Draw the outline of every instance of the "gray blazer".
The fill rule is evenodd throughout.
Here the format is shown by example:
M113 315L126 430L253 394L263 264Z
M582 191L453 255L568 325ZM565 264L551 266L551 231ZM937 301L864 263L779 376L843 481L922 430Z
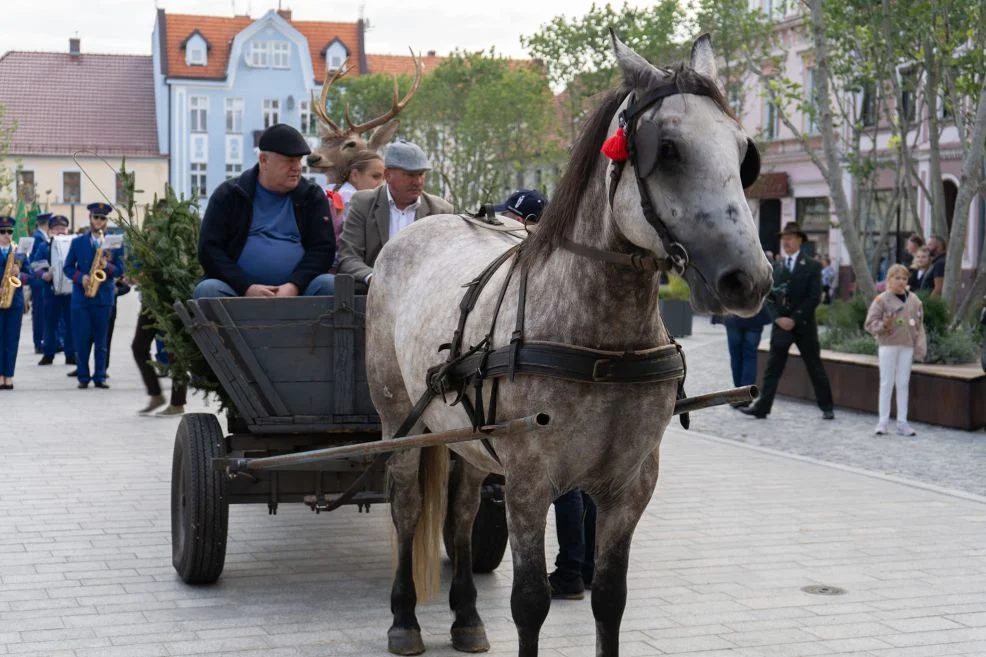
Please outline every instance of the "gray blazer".
M390 214L386 183L375 190L368 190L357 192L352 196L348 213L343 229L339 254L338 273L351 275L358 281L363 281L373 272L372 268L380 251L389 238ZM442 198L422 192L421 201L416 213L416 220L432 215L453 213L453 207Z

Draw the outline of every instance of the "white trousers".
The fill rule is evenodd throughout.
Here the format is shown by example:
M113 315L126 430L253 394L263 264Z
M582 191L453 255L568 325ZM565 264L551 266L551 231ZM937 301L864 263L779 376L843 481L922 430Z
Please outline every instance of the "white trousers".
M914 348L899 346L878 346L879 358L880 383L879 404L879 422L888 424L890 416L891 397L895 384L897 393L897 423L907 423L909 383L912 366Z

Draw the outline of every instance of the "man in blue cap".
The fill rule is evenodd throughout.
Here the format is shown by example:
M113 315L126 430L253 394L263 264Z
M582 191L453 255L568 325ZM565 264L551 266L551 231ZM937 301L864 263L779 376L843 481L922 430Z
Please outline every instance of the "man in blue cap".
M73 241L63 268L65 275L73 281L72 302L72 331L74 336L77 365L76 375L79 388L87 388L91 380L97 388L108 388L106 381L106 367L108 327L115 296L114 279L124 272L119 248L111 252L103 251L99 267L104 271L106 278L99 286L95 296L91 298L86 297L85 291L95 256L105 235L108 214L113 210L109 204L96 202L86 206L90 213L90 233L77 236ZM89 356L94 347L94 368L91 373L89 366Z
M43 282L33 276L29 276L32 304L32 324L33 340L36 354L42 354L44 331L45 305L46 297ZM36 252L47 242L49 233L49 221L52 213L41 213L36 216L36 229L33 235L34 241L31 251L27 255L29 264L34 262Z
M31 259L32 279L40 281L45 299L45 319L43 349L43 356L37 365L51 365L60 343L64 343L65 362L69 365L76 365L75 352L71 328L71 294L58 294L54 287L55 265L52 261L52 245L55 238L66 235L69 225L69 219L63 215L53 215L49 220L48 227L49 237L36 248ZM58 334L60 324L64 325L64 333L60 341Z
M537 190L527 189L522 189L514 192L503 204L494 206L495 211L526 225L536 224L548 203L546 198Z
M222 183L212 194L202 221L198 252L205 276L192 293L195 298L229 296L266 297L331 294L329 269L332 265L335 253L335 238L327 197L322 189L301 176L302 157L312 152L306 140L296 129L284 124L274 124L260 136L258 164L238 177Z
M0 390L13 390L13 380L23 315L24 299L23 285L29 281L27 275L21 271L20 264L23 260L22 254L14 254L15 261L11 276L19 285L12 281L4 280L0 281L0 288L5 288L10 285L15 285L10 308L0 309ZM0 275L4 272L9 257L16 247L12 243L16 220L9 216L0 216Z

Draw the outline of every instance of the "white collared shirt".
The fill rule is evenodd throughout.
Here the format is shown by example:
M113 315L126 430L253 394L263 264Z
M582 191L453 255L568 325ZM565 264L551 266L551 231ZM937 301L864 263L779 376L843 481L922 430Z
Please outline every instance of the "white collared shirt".
M389 232L388 239L393 238L395 235L415 221L417 210L421 203L421 196L413 203L402 210L398 208L392 196L388 184L386 190L389 206L390 213Z

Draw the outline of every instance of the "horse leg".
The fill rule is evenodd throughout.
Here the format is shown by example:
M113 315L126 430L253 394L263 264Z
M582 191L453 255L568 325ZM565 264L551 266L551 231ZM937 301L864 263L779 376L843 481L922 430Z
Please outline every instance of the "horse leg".
M449 599L451 609L455 617L451 630L452 645L455 649L464 652L487 652L490 647L483 623L476 609L477 592L474 584L472 568L472 550L471 541L474 522L480 503L481 485L487 473L476 468L463 459L459 459L456 463L450 482L449 494L450 506L448 513L452 514L453 550L452 558L454 570Z
M519 657L536 657L538 651L539 633L550 607L550 587L548 582L544 546L546 517L552 498L543 478L516 476L509 480L505 492L510 540L514 571L511 605L512 616L518 632Z
M389 461L388 482L392 518L397 535L397 566L391 596L391 609L394 621L388 632L388 649L391 653L401 655L415 655L423 653L425 649L415 611L417 596L413 578L413 543L414 535L422 510L422 497L418 478L421 449L395 452Z
M658 452L656 448L642 466L639 478L617 497L603 496L598 501L599 507L597 517L596 540L597 551L595 573L592 583L591 602L596 625L597 638L596 657L618 657L620 627L626 604L627 592L626 584L630 546L633 533L638 522L653 494L658 475Z

